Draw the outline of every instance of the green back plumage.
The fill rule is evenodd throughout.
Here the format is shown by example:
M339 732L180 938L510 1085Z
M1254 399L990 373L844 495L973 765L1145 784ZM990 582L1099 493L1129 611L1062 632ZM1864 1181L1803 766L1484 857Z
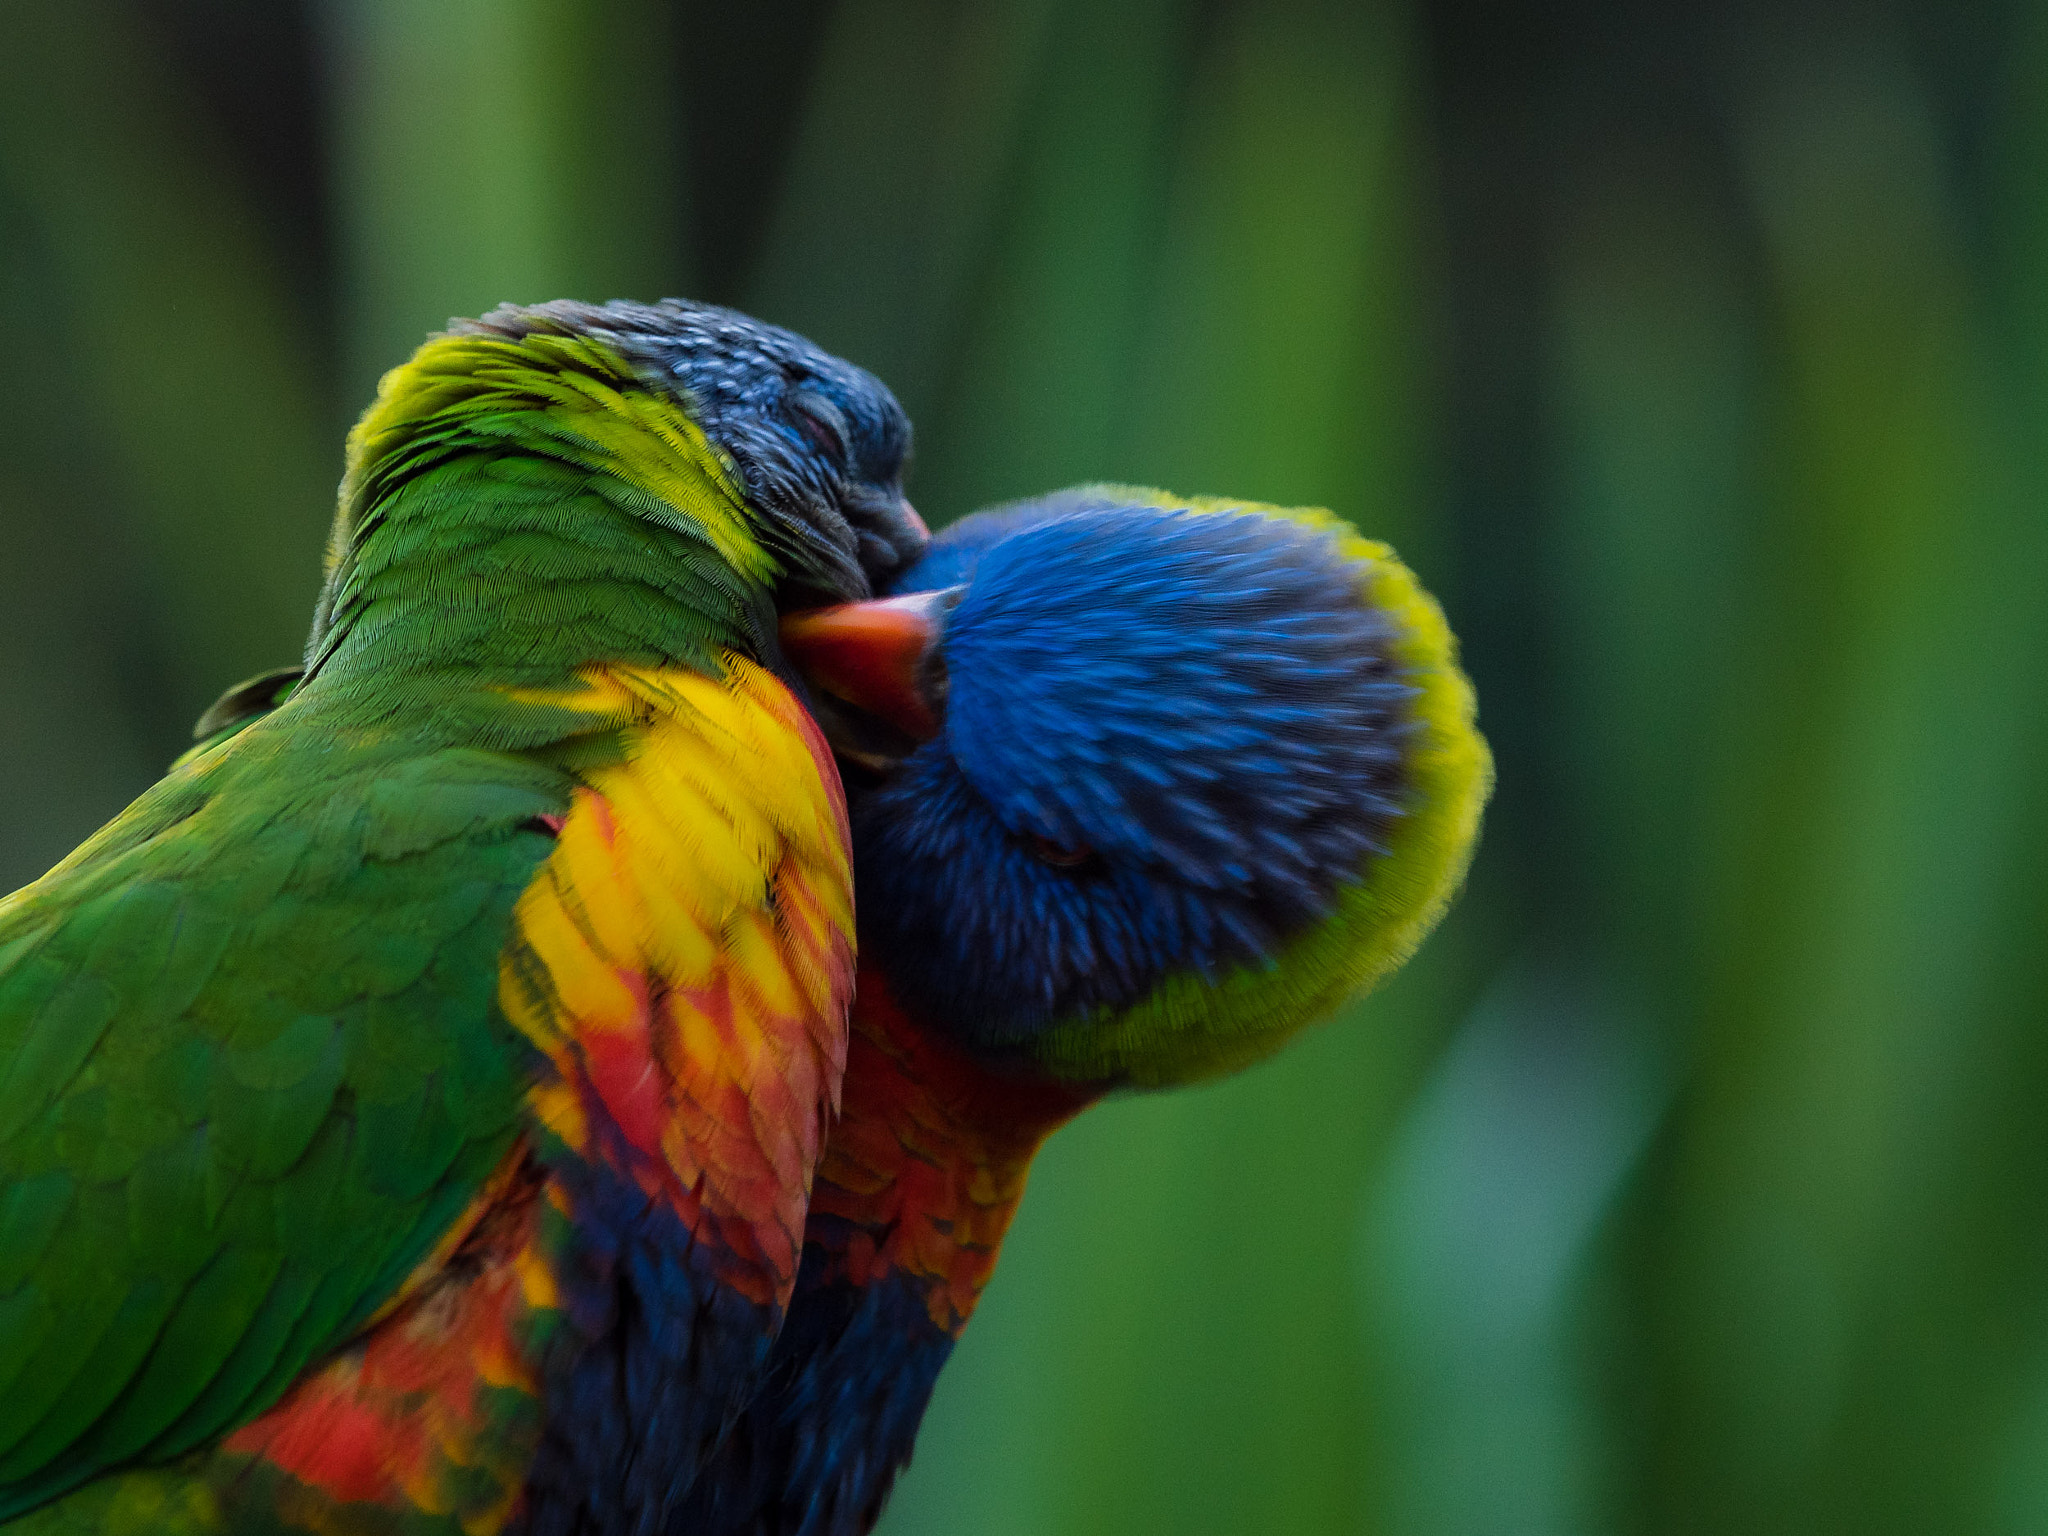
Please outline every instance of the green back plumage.
M258 723L160 785L57 870L0 908L0 1189L0 1515L14 1513L106 1467L171 1456L213 1437L276 1397L308 1361L350 1335L418 1262L509 1148L519 1101L518 1056L491 1002L506 916L549 842L519 826L567 797L561 773L484 754L416 754L329 732L315 703Z
M720 649L765 650L775 563L759 543L730 467L673 400L648 390L601 348L572 337L440 337L390 377L354 437L327 584L301 683L269 714L274 687L45 879L0 902L0 1520L113 1467L159 1461L214 1439L274 1401L309 1364L348 1341L440 1239L513 1145L530 1053L498 1014L498 962L514 902L552 846L536 819L563 811L573 784L568 765L612 752L620 722L533 701L532 686L567 683L593 658L715 670Z

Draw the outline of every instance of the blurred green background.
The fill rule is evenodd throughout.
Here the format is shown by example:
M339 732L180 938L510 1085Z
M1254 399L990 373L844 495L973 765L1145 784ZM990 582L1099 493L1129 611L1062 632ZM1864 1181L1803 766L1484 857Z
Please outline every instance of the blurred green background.
M887 377L919 423L913 495L935 524L991 500L1096 477L1331 506L1403 549L1462 632L1502 780L1468 898L1400 980L1275 1063L1222 1087L1105 1107L1048 1149L988 1300L946 1377L885 1531L912 1533L2048 1533L2048 10L2033 3L1668 0L759 0L0 0L0 890L30 880L156 776L222 685L297 654L347 423L426 330L504 299L692 293L788 323Z

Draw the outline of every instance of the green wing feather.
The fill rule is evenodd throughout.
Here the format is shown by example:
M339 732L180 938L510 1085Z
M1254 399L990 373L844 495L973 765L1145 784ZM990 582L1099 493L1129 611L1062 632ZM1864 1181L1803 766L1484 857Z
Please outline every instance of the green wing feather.
M333 559L302 681L275 674L232 690L173 773L46 878L0 902L0 1522L115 1468L162 1462L217 1438L268 1408L307 1367L352 1339L447 1233L516 1142L534 1051L504 1023L495 995L513 904L554 845L535 820L564 811L572 788L565 767L618 749L588 713L521 698L522 689L562 690L593 659L717 671L725 648L773 655L775 558L764 549L729 463L671 397L644 389L618 359L572 336L494 337L440 337L387 379L353 441Z
M275 709L297 688L304 675L304 668L296 665L271 670L231 687L202 715L192 731L196 745L172 766L179 766Z
M514 901L551 845L532 820L564 806L569 785L556 771L501 754L381 743L373 732L294 729L319 702L306 694L189 760L46 878L0 903L0 1520L115 1466L170 1458L261 1412L309 1364L357 1331L458 1217L514 1141L528 1056L496 1011L498 959Z

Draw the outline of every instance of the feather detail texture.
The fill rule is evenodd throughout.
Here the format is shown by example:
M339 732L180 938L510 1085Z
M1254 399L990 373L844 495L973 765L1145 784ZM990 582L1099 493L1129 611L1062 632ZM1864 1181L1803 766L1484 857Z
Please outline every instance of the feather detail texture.
M872 1526L910 1451L935 1379L990 1279L1034 1157L1046 1136L1098 1096L1092 1088L1000 1076L906 1017L881 974L863 967L856 994L841 1118L832 1131L812 1195L803 1261L789 1320L777 1341L759 1395L700 1476L672 1530L718 1536L858 1536Z
M1457 661L1457 643L1440 606L1388 545L1363 538L1334 514L1319 508L1289 508L1210 497L1174 498L1168 492L1119 486L1090 489L1129 501L1184 506L1196 515L1258 515L1287 521L1330 539L1340 557L1359 572L1360 597L1390 622L1388 649L1403 684L1414 691L1405 708L1409 727L1402 745L1403 805L1355 883L1341 890L1332 915L1285 946L1270 965L1244 966L1219 979L1186 974L1166 978L1154 994L1134 1009L1047 1031L1038 1044L1038 1062L1049 1071L1083 1080L1099 1072L1104 1060L1144 1060L1144 1042L1165 1038L1184 1042L1168 1072L1140 1067L1128 1074L1133 1086L1156 1086L1227 1074L1269 1055L1291 1036L1290 1021L1319 1019L1397 970L1434 929L1464 881L1494 778L1493 756L1476 727L1477 695Z
M1392 554L1321 511L1088 486L971 517L947 530L903 580L911 592L957 587L935 648L946 684L944 727L888 772L861 779L852 810L863 904L862 963L843 1100L810 1207L804 1267L762 1391L696 1484L678 1530L713 1536L859 1536L871 1527L913 1441L936 1377L988 1280L1039 1140L1100 1093L1211 1077L1260 1059L1399 963L1434 923L1463 874L1491 770L1443 616Z
M774 666L776 583L813 510L832 549L895 548L901 412L872 379L745 318L676 303L621 311L676 328L674 379L562 327L443 336L388 378L352 444L326 589L303 670L238 688L172 773L41 881L0 901L0 1521L26 1536L63 1532L653 1533L751 1389L794 1285L809 1185L842 1071L853 962L847 811L827 748ZM815 465L778 392L815 366L879 431L858 464ZM725 430L757 438L746 472L691 413L686 364L759 388L725 402ZM777 529L765 530L749 474L777 493ZM873 502L853 525L832 502L856 491Z
M635 717L623 761L590 768L575 795L553 856L518 904L500 992L510 1021L550 1062L531 1099L555 1177L554 1261L564 1320L547 1374L547 1426L526 1485L525 1530L652 1529L687 1487L763 1365L796 1278L809 1186L845 1062L844 1010L852 983L852 900L845 810L828 748L780 681L751 662L728 656L722 678L614 670L590 678L591 708Z
M604 672L593 679L596 708L632 711L640 721L627 760L591 770L576 792L554 854L520 900L503 966L502 998L513 1026L547 1056L554 1070L532 1099L539 1122L573 1156L619 1158L643 1193L672 1207L725 1282L761 1306L783 1307L794 1279L809 1185L843 1067L852 953L850 857L837 773L811 720L776 678L748 661L729 657L722 681L687 673Z
M843 1015L852 980L852 899L844 803L827 748L801 707L772 673L729 654L719 675L596 670L571 690L526 696L529 707L580 717L596 760L576 773L560 814L541 799L515 805L520 843L546 853L519 890L505 891L511 937L493 964L502 1054L531 1064L495 1114L509 1148L468 1209L455 1212L341 1352L191 1470L208 1496L178 1495L196 1529L463 1531L575 1528L597 1502L596 1529L630 1528L634 1471L647 1510L674 1499L761 1367L796 1278L806 1202L844 1064ZM24 1519L23 1531L60 1531L132 1508L164 1520L162 1473L116 1476ZM402 1170L423 1147L418 1129L357 1148ZM273 715L235 738L248 751L279 731ZM346 1263L351 1234L322 1229L331 1256Z

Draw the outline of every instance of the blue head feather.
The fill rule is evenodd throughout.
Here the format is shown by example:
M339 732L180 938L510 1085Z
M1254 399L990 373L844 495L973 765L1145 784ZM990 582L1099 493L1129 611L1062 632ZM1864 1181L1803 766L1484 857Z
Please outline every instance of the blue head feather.
M1130 505L1084 491L970 518L942 535L897 591L969 583L941 642L950 685L944 731L853 805L864 955L878 958L906 1006L971 1047L998 1050L1081 1014L1135 1004L1167 976L1262 960L1328 912L1339 889L1359 879L1402 809L1409 687L1393 659L1391 622L1363 598L1359 570L1325 529L1269 514Z
M479 319L452 322L454 331L514 336L553 331L589 336L605 344L645 377L675 392L710 440L732 457L749 499L791 545L797 569L816 574L818 594L785 593L790 602L857 599L895 576L924 549L923 528L908 516L901 483L911 444L910 420L882 381L794 333L731 310L672 297L656 303L555 301L533 306L505 305Z

